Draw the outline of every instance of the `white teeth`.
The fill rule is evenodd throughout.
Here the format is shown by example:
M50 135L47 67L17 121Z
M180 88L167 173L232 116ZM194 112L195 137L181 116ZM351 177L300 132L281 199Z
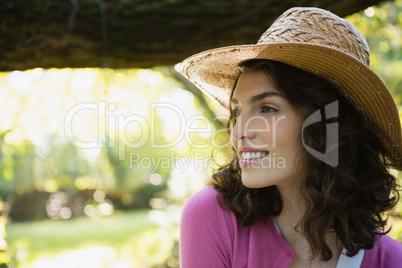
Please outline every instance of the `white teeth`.
M248 152L244 152L241 154L241 158L245 160L254 159L262 158L266 156L267 154L267 152L256 152L258 153L252 152L253 153Z

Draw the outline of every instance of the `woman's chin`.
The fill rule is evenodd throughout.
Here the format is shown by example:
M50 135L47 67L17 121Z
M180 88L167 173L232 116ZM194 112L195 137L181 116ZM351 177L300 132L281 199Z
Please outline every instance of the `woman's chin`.
M262 181L255 178L248 178L248 176L242 176L242 182L245 187L250 188L262 188L267 187L272 185L270 183L266 181Z

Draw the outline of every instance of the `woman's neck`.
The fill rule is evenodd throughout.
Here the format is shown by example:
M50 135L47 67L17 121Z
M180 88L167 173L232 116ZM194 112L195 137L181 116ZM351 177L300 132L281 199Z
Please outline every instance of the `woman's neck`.
M296 250L295 246L305 242L305 238L298 228L298 224L299 224L306 210L305 206L305 202L295 187L278 187L279 192L281 193L282 205L282 210L279 215L274 218L278 226L282 236L294 250ZM302 248L308 248L305 244Z
M317 265L317 267L336 267L337 262L341 252L341 248L339 248L340 242L335 235L328 234L326 237L326 241L333 253L333 258L329 261L324 263L320 261L320 257L319 257L311 261L311 249L307 240L304 236L299 225L306 210L306 202L296 188L297 187L278 187L278 189L281 194L283 208L281 212L275 219L282 236L285 240L295 252L295 257L291 267L305 267L309 264L307 267L313 267Z
M278 189L281 195L282 205L282 210L280 214L276 218L278 225L281 227L294 230L301 220L306 211L306 205L305 201L295 186L291 185L292 186L277 186ZM282 224L278 223L281 222Z

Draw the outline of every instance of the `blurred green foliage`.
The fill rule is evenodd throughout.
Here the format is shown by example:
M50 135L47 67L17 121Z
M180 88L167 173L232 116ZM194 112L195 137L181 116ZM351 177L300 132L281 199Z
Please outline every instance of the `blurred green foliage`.
M212 157L212 143L225 143L227 135L223 132L209 139L215 127L209 122L213 119L203 117L203 109L193 95L184 88L170 68L156 68L152 70L97 70L93 69L75 70L36 70L0 74L0 104L7 113L0 114L0 162L0 197L5 208L2 212L4 219L9 218L9 223L36 220L40 226L60 226L55 229L47 227L48 236L39 228L28 230L30 223L14 223L9 226L9 240L14 262L19 264L34 260L46 247L50 247L49 254L60 249L59 239L64 239L65 247L75 247L71 240L81 240L101 241L111 233L95 226L91 220L81 226L70 220L67 228L67 224L53 225L42 221L47 218L55 220L87 216L96 218L134 209L154 209L147 214L141 215L164 228L152 228L153 232L140 235L165 234L167 249L156 250L154 256L160 256L147 266L168 260L170 250L177 242L177 225L180 212L180 203L190 194L204 185L210 175L214 161ZM126 231L123 236L113 236L113 241L107 239L112 245L129 237ZM109 227L122 228L122 221L117 221ZM169 259L171 264L177 262L177 257ZM85 228L97 228L96 232L90 232ZM140 231L133 228L133 234L138 236ZM108 220L102 219L104 225ZM121 246L127 250L131 247ZM135 221L142 220L137 216Z
M395 1L388 1L376 6L371 7L361 12L352 15L346 18L354 23L359 30L363 35L369 44L371 56L371 60L370 67L380 76L391 91L399 107L402 103L402 17L402 0Z

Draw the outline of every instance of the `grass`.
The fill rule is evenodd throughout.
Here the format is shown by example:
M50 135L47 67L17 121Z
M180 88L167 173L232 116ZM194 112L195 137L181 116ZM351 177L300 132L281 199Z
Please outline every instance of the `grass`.
M97 255L101 254L99 250L101 249L110 253L108 257L114 259L119 258L123 255L130 255L130 263L149 263L156 262L155 258L150 257L157 255L159 261L167 254L160 254L161 247L165 247L164 251L169 250L170 244L161 244L157 236L161 236L161 232L158 228L147 216L148 211L143 211L123 212L117 212L111 216L95 217L91 217L63 220L48 220L37 222L32 222L16 223L8 225L6 229L7 235L7 241L10 246L10 252L18 264L24 264L24 267L38 267L33 264L40 259L50 259L63 254L81 251L91 248L99 249ZM107 267L105 262L101 265L94 265L89 267ZM75 264L69 267L87 267L81 264ZM55 262L48 267L56 265ZM85 253L89 259L88 253ZM99 255L95 258L99 259Z
M148 216L149 210L127 212L116 212L112 215L100 217L87 217L64 220L49 220L9 224L6 229L9 252L12 256L17 267L31 268L57 268L82 268L151 267L166 260L170 257L176 230L161 228L151 221ZM390 223L394 226L389 236L401 241L402 237L402 222L391 217Z

